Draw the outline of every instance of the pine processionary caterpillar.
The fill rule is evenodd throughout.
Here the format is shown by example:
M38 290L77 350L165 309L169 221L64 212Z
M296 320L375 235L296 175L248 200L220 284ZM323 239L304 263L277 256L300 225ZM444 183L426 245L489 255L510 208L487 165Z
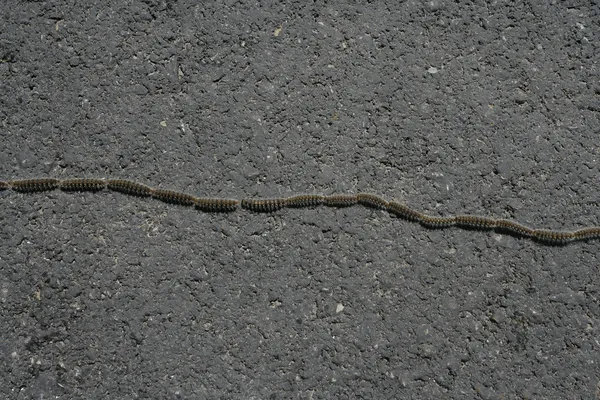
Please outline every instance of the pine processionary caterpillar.
M385 210L388 206L388 202L382 198L376 195L367 193L359 193L357 196L357 202L362 205L368 207L372 208Z
M42 179L36 179L16 180L11 182L12 189L19 192L33 192L50 191L58 188L60 182L58 179L44 178Z
M433 216L423 215L420 221L420 224L426 227L434 229L440 229L450 227L456 225L456 217L439 217Z
M299 195L287 198L285 201L285 206L292 208L307 208L320 206L324 202L324 197L320 195L302 194L304 195Z
M599 239L600 237L600 227L591 227L589 228L585 228L578 230L574 232L574 240L580 240Z
M152 195L153 189L148 186L131 181L127 180L108 180L107 185L108 189L130 195L142 197L148 197Z
M541 229L533 229L512 220L491 218L472 215L464 215L441 217L427 215L395 201L388 202L375 194L361 193L354 195L338 194L327 196L304 194L282 199L245 199L241 201L223 198L198 198L188 194L171 190L157 189L129 180L79 179L61 180L48 178L7 181L0 181L0 191L12 188L15 191L25 193L47 191L59 188L65 191L99 191L105 188L118 192L141 197L152 197L164 202L196 207L200 210L210 212L233 212L240 206L252 212L273 212L286 207L306 208L324 205L332 207L346 207L358 204L377 209L385 209L390 214L412 222L417 222L428 228L445 228L456 226L465 229L490 230L521 237L526 237L548 245L561 245L576 241L600 239L600 226L592 226L573 231L565 231Z
M457 226L468 229L483 230L487 230L496 228L497 224L497 220L492 218L470 215L460 215L455 217L456 223Z
M355 195L349 195L338 194L334 195L326 196L325 195L323 204L330 207L336 207L340 208L345 207L349 207L358 204L358 197Z
M106 181L102 179L69 179L67 180L62 180L60 183L60 189L66 191L93 191L93 192L102 190L106 188Z
M196 202L195 205L197 209L208 212L234 212L238 207L240 201L232 199L212 198L196 198Z
M184 206L191 206L195 204L197 199L193 196L183 193L175 191L162 189L154 189L152 192L152 197L159 200L167 203L183 205Z
M510 220L500 219L495 221L496 225L495 230L501 233L506 233L519 236L528 237L533 237L534 233L534 230L526 226Z
M533 236L536 240L547 243L560 245L561 244L565 244L575 239L575 232L558 231L538 229L533 231Z
M242 208L252 211L257 212L261 212L268 213L276 211L281 209L286 206L286 199L242 199L241 204Z
M423 214L415 210L414 210L403 204L392 201L388 203L387 209L388 213L389 213L403 219L413 222L420 222L424 218Z

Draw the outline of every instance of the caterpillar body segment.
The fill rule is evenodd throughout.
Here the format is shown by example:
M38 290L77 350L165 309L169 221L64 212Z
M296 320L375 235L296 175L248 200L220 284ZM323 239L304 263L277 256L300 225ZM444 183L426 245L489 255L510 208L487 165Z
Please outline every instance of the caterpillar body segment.
M496 228L497 224L497 220L492 218L485 217L472 215L459 215L455 217L456 225L462 228L480 230L487 230Z
M337 194L333 195L325 196L324 198L323 205L330 207L335 207L339 208L348 207L358 204L358 195L351 195Z
M368 193L359 193L357 196L357 203L370 208L385 210L388 206L388 202L384 199L376 195Z
M10 187L9 183L4 181L0 181L0 191L9 189Z
M11 181L11 186L13 190L24 193L31 192L38 192L56 190L59 186L60 182L58 179L46 178L36 179L17 180Z
M420 222L424 218L424 214L412 209L404 204L392 201L388 203L387 209L388 213L400 218L413 222Z
M302 194L285 199L285 206L291 208L310 208L319 206L324 203L324 196L318 195L306 194Z
M195 205L196 208L202 211L209 212L233 212L238 208L239 204L239 200L220 198L196 198Z
M130 195L141 197L147 197L151 196L154 190L150 187L139 183L127 180L108 180L107 184L107 188L114 191Z
M60 189L64 191L91 191L93 192L100 191L106 188L107 182L102 179L87 179L72 179L62 180L60 183Z
M283 208L286 206L286 199L243 199L241 202L241 207L250 211L266 213L274 212Z
M195 205L197 199L195 197L185 193L170 190L160 189L154 189L151 194L153 198L157 199L164 202L173 204L177 204L185 206L191 206Z

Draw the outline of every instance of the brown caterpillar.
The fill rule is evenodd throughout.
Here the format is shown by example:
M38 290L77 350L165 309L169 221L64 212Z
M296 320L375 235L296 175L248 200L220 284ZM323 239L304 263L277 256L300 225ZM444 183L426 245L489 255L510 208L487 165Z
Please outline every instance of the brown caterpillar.
M285 206L292 208L302 208L315 207L323 204L324 196L318 195L302 194L304 195L299 195L287 198L285 201Z
M3 190L9 189L10 188L9 183L4 181L0 181L0 191Z
M423 226L434 229L438 229L450 227L456 225L456 217L439 217L424 215L422 215L420 222Z
M238 208L239 200L216 198L196 198L195 205L197 209L208 212L230 212L234 211Z
M193 206L196 202L196 197L183 193L170 190L158 189L154 189L152 192L152 197L159 200L167 203L183 205L184 206Z
M108 180L107 185L108 189L119 192L135 196L144 197L148 197L152 195L153 189L148 186L131 181L127 180Z
M534 234L534 230L526 226L513 221L502 219L495 220L496 224L495 230L501 233L507 233L519 236L528 237L532 237Z
M355 195L339 195L335 195L325 196L323 204L330 207L336 207L340 208L345 207L349 207L358 204L358 197Z
M546 242L552 244L565 244L575 239L575 232L557 231L539 229L535 229L533 233L533 237L537 240L542 242Z
M267 213L276 211L281 209L286 206L286 199L258 199L260 200L252 199L242 199L241 204L242 208L252 211L257 212L263 212Z
M456 221L456 225L463 228L481 230L494 229L497 225L497 220L490 218L478 216L470 215L460 215L455 217Z
M106 188L106 181L101 179L68 179L60 182L60 189L66 191L93 191L93 192L102 190Z
M376 195L367 193L359 193L357 196L357 203L367 207L378 209L387 209L388 205L388 202L382 198Z
M60 183L59 179L44 178L42 179L38 179L16 180L11 182L12 189L19 192L33 192L50 191L58 188Z
M589 228L585 228L578 230L574 232L574 240L581 240L596 239L600 238L600 227L591 227Z
M412 209L405 205L397 202L392 201L388 203L387 209L388 213L412 222L420 222L424 218L424 214Z

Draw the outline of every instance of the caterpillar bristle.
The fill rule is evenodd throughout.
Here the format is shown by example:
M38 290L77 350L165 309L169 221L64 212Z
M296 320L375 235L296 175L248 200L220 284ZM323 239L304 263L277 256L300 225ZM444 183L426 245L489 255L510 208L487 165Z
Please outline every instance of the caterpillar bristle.
M195 207L200 210L207 212L232 212L236 210L239 205L239 201L233 199L211 198L196 198Z
M459 215L455 217L455 225L465 229L486 230L490 230L496 228L497 223L496 219L486 217L471 215Z
M349 207L358 204L358 197L355 195L349 195L337 194L335 195L325 196L323 203L325 206L341 208L345 207Z
M166 203L175 204L186 206L193 206L196 202L196 198L188 194L171 190L160 189L156 189L152 191L152 197L158 200L162 201Z
M535 234L533 229L519 223L509 220L501 219L496 220L496 225L495 230L500 233L506 233L519 236L526 237L531 237Z
M286 199L242 199L241 204L242 208L255 212L260 212L267 213L274 212L281 209L286 206Z
M400 218L413 222L420 222L425 215L405 205L397 202L392 201L388 203L387 209L388 213Z
M388 202L382 198L376 195L368 193L359 193L357 196L357 203L370 208L380 209L385 210L388 206Z
M108 189L126 194L141 197L149 197L154 190L148 186L131 181L127 180L107 180L107 187Z
M59 186L60 181L57 179L45 178L40 179L33 179L19 180L11 181L11 185L13 190L24 193L29 192L34 192L49 191L57 189Z
M324 200L324 197L320 195L305 194L299 195L287 198L285 201L285 206L291 208L307 208L316 207L322 205Z
M434 216L422 215L422 217L419 221L421 225L431 229L440 229L450 227L456 224L456 217L438 217Z
M64 191L90 191L94 192L96 191L100 191L106 188L106 181L102 179L68 179L60 182L60 189Z

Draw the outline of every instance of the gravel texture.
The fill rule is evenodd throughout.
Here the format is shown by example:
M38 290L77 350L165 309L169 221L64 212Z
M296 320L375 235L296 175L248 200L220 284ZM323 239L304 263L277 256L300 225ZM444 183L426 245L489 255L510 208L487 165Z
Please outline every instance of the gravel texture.
M213 2L145 1L5 1L0 19L0 179L92 177L122 178L202 196L276 197L302 193L373 192L434 214L476 214L515 219L532 226L569 229L600 224L600 6L593 2L526 2L374 1L364 5L342 1ZM555 247L490 232L426 229L368 208L282 210L272 214L214 214L109 192L22 194L3 190L0 196L0 397L8 399L186 399L217 398L272 399L448 399L597 398L600 394L600 240Z

